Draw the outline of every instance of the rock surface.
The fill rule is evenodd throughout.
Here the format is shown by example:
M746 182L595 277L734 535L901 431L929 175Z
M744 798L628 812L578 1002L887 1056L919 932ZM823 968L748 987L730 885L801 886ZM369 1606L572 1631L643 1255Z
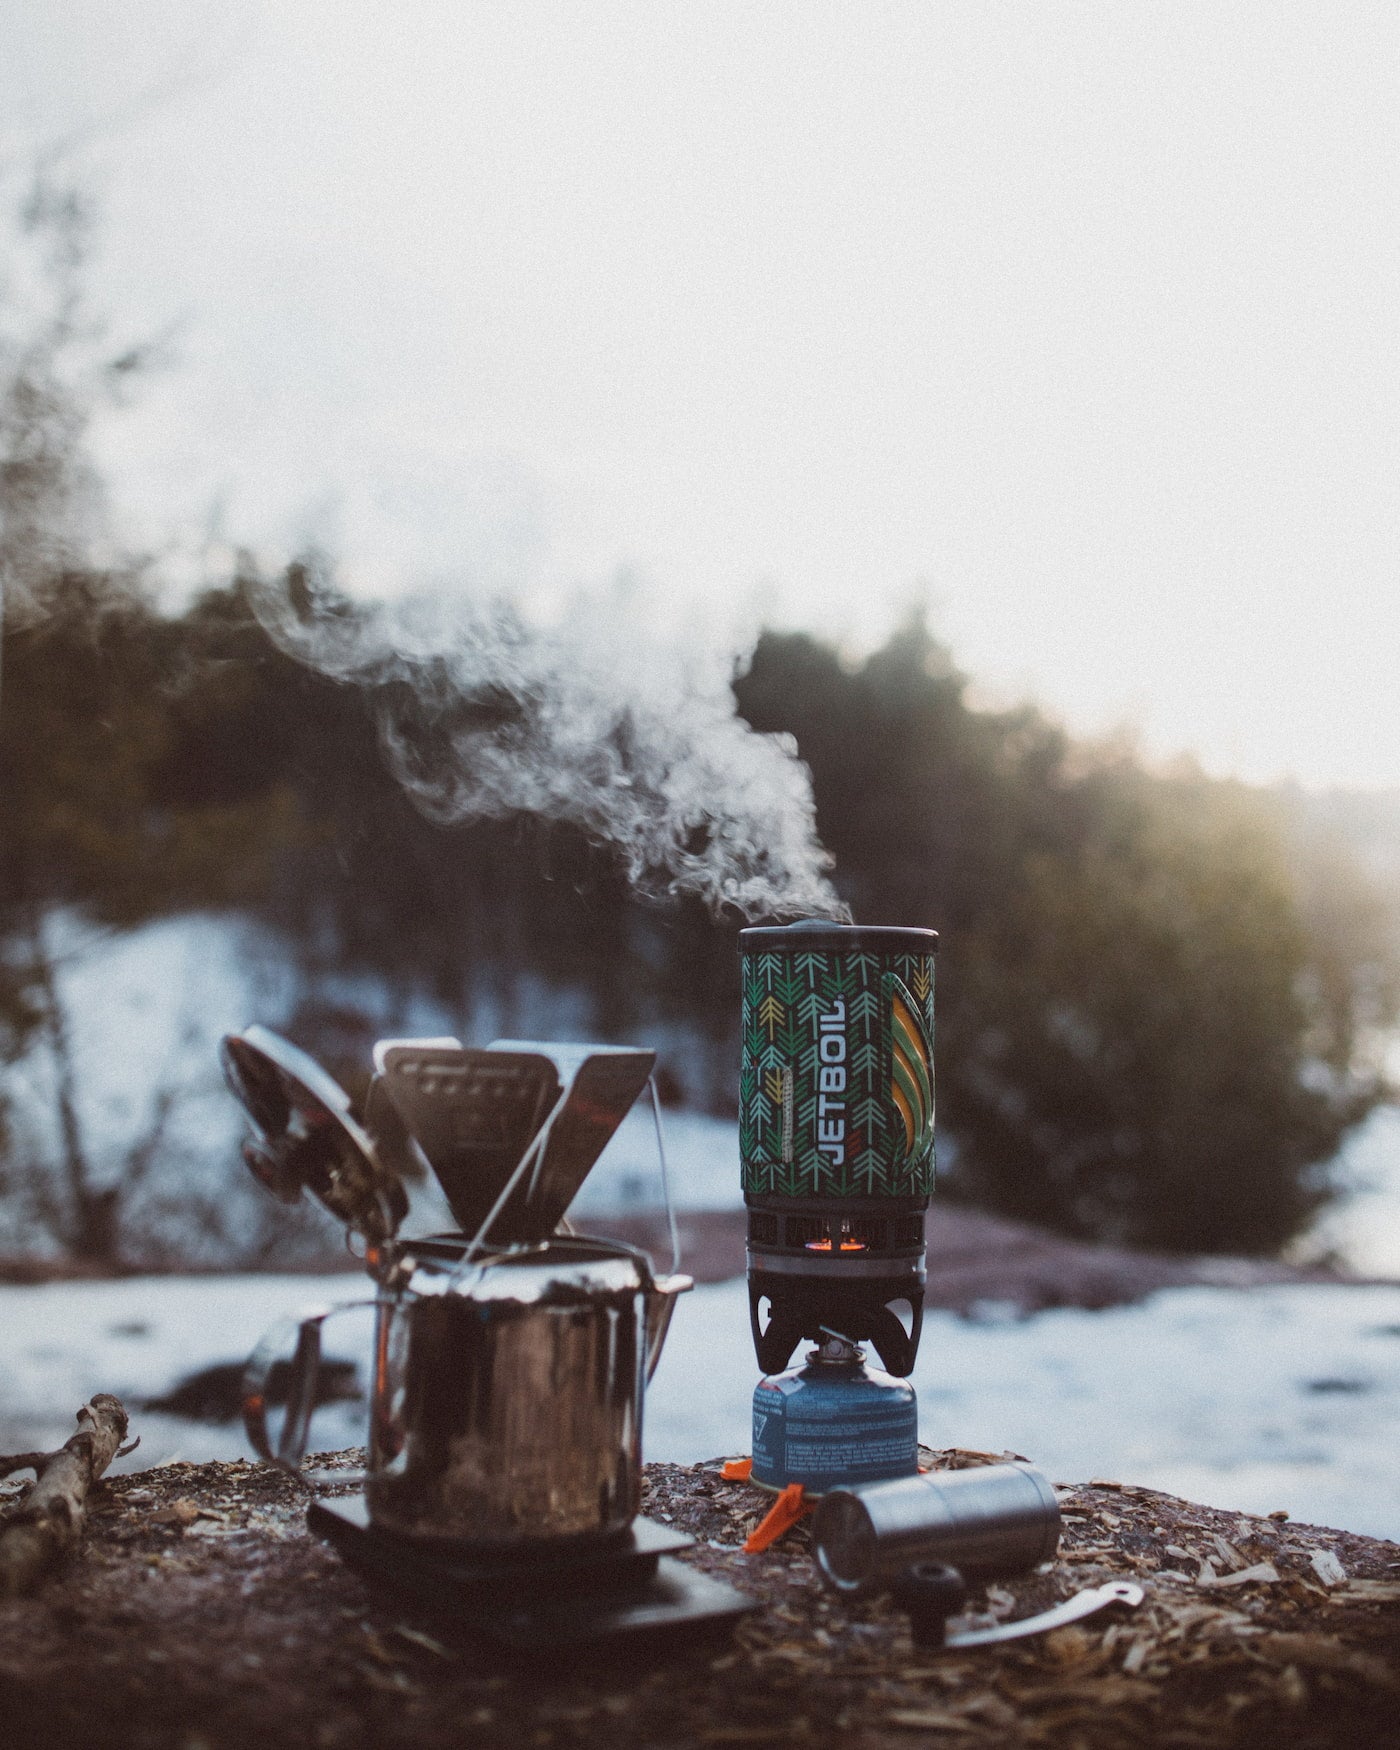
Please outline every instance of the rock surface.
M1131 1576L1148 1594L1137 1611L1105 1614L1039 1639L962 1653L918 1651L887 1597L850 1604L827 1593L813 1573L802 1524L766 1554L746 1557L738 1547L769 1501L710 1466L648 1466L646 1512L698 1538L684 1559L746 1590L760 1606L728 1639L520 1664L465 1634L461 1624L370 1590L305 1527L306 1490L278 1472L241 1463L171 1466L110 1480L93 1499L84 1551L34 1598L0 1605L0 1741L15 1750L110 1743L191 1750L249 1745L365 1750L380 1746L643 1747L841 1743L855 1750L915 1744L1099 1746L1378 1746L1400 1742L1400 1546L1270 1519L1246 1518L1103 1480L1063 1490L1064 1531L1059 1558L1041 1571L972 1592L970 1607L985 1619L1025 1616L1100 1580ZM354 1487L357 1453L323 1456L317 1486L331 1495ZM986 1456L946 1454L941 1463L967 1463Z

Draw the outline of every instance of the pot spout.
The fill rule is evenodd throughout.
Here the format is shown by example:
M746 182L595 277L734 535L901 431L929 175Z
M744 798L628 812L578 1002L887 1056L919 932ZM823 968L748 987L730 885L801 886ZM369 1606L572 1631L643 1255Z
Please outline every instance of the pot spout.
M645 1295L646 1381L650 1382L659 1361L673 1314L678 1296L694 1287L693 1278L683 1273L656 1277Z

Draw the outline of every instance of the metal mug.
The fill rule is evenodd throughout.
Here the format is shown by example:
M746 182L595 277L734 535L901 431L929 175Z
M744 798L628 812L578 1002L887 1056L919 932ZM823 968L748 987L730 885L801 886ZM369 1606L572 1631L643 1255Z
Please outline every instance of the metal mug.
M271 1330L250 1359L244 1378L244 1422L259 1455L295 1472L304 1458L326 1319L354 1307L376 1307L365 1500L375 1526L407 1535L506 1547L544 1540L603 1537L625 1530L640 1510L642 1406L645 1386L657 1366L677 1296L693 1285L686 1275L655 1276L644 1253L616 1242L566 1237L468 1259L468 1241L454 1236L408 1243L400 1263L376 1298L319 1310ZM268 1376L296 1330L285 1423L275 1450L269 1438L266 1413Z
M823 1577L840 1592L856 1592L886 1584L912 1564L932 1562L951 1565L971 1580L985 1580L1022 1573L1053 1557L1060 1541L1060 1512L1054 1488L1041 1472L1023 1460L951 1471L937 1470L861 1487L831 1491L819 1502L810 1527L815 1562Z

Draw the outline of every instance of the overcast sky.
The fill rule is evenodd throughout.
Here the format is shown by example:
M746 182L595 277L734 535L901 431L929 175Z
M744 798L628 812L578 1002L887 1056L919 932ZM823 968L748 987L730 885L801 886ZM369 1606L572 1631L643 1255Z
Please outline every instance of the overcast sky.
M370 588L440 576L538 590L634 568L641 603L808 625L868 646L917 593L988 696L1036 695L1080 730L1138 721L1152 750L1195 749L1213 770L1353 783L1400 783L1400 336L1400 8L1387 4L995 3L600 0L0 0L0 138L12 164L36 144L74 136L107 204L96 300L137 331L180 321L179 362L102 440L121 508L143 535L194 552L209 527L272 558L314 537Z

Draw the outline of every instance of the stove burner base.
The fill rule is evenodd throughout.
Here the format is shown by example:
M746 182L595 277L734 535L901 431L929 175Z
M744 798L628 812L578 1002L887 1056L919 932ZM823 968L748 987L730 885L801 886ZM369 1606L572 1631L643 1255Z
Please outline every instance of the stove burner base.
M694 1545L693 1537L641 1517L615 1541L560 1550L536 1549L527 1557L491 1553L452 1543L414 1540L373 1526L362 1494L318 1499L308 1508L308 1529L326 1541L364 1580L385 1586L499 1644L521 1651L565 1648L624 1638L651 1638L684 1630L687 1643L697 1635L726 1629L754 1607L755 1602L728 1585L674 1559L668 1553Z

